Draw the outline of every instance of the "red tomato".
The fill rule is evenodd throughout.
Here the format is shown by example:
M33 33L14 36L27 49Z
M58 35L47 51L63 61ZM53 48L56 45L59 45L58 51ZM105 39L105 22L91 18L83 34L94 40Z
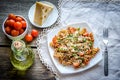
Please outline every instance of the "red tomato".
M13 28L15 21L16 20L10 19L9 21L9 25L7 26L12 26Z
M86 32L82 35L84 36L88 36L89 34L90 33Z
M12 13L11 12L8 16L8 19L12 19L15 20L16 18L16 16Z
M24 29L21 29L19 31L21 35L24 31Z
M76 68L78 68L80 65L80 63L78 62L73 62L73 66Z
M16 22L14 23L14 27L17 31L18 30L22 29L22 24L20 22Z
M55 37L52 39L53 44L56 44L57 42L57 36L53 36Z
M12 29L8 26L6 27L5 28L5 32L8 34L10 34L11 30Z
M31 42L33 40L33 36L31 34L27 34L25 37L25 39L27 42Z
M27 24L26 23L26 22L22 20L21 22L22 24L22 28L24 28L25 29Z
M16 21L20 21L18 22L22 21L22 18L18 16L16 17Z
M19 35L19 31L13 29L11 32L11 35L14 36L18 36Z
M70 33L73 33L77 30L75 28L71 27L68 28L68 29Z
M33 37L37 37L38 35L39 34L37 30L33 29L31 32L31 34Z
M5 25L5 26L9 26L9 20L6 20Z

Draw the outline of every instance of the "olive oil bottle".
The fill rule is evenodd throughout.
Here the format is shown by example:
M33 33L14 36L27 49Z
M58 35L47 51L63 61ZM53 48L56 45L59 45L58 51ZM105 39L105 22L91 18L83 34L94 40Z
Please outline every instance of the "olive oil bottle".
M33 64L34 60L34 54L31 48L27 47L26 46L24 42L25 41L20 40L16 40L12 42L11 49L12 51L10 57L11 62L14 67L19 70L25 70L31 66Z

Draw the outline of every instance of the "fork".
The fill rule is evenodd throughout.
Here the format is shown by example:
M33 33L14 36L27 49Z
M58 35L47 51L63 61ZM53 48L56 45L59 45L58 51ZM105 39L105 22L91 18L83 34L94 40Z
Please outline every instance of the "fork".
M108 28L104 28L103 31L103 41L105 46L104 57L104 75L107 76L108 76L108 51L107 47L108 41Z

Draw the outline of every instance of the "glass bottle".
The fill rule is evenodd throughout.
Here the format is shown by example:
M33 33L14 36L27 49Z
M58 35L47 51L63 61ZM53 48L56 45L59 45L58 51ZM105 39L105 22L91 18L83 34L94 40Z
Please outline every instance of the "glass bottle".
M12 42L11 48L12 52L10 58L12 64L16 69L21 70L25 70L30 67L33 63L34 59L34 54L31 48L27 47L26 46L24 42L25 41L20 40L16 40Z

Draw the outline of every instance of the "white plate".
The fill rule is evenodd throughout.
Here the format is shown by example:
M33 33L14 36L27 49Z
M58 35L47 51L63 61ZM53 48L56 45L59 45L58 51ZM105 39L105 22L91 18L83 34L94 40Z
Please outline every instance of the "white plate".
M57 34L58 34L58 32L62 29L66 29L67 27L66 26L64 27L57 29L55 29L48 33L47 36L48 43L48 47L50 54L50 56L54 64L60 73L64 74L68 74L80 72L88 69L92 67L102 60L102 54L101 50L98 52L96 56L92 59L91 60L90 62L86 67L82 68L75 69L71 66L64 66L59 63L58 60L53 57L54 53L54 49L50 46L50 42L51 42L53 37ZM67 26L80 27L80 28L84 27L87 28L88 33L89 32L93 32L91 28L89 27L87 23L73 23L75 24L67 25ZM94 34L94 39L95 39L94 43L94 47L99 47L100 49L100 46L96 36Z
M54 8L46 20L43 24L42 26L38 25L39 24L34 23L34 17L35 9L36 5L34 4L32 5L29 11L28 16L31 23L35 26L41 28L45 28L50 26L55 23L58 17L58 11L56 7L56 6L49 2L45 1L40 1L42 2L50 5L54 7Z

